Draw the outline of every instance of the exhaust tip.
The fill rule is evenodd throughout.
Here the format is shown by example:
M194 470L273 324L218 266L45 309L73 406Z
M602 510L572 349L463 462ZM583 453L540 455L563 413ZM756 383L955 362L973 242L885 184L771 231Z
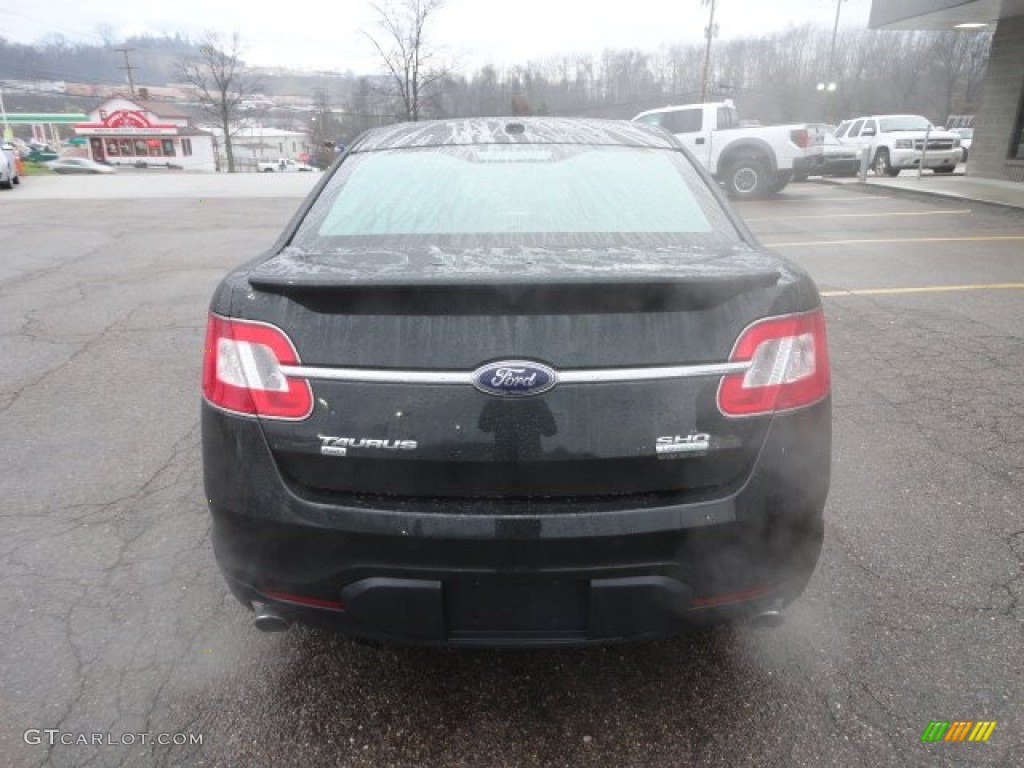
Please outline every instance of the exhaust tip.
M774 628L779 626L784 623L785 618L782 612L783 605L783 601L777 600L768 605L765 609L751 618L751 624L756 627Z
M754 616L751 620L751 624L756 627L772 628L780 626L785 622L785 618L781 611L777 610L766 610Z
M271 607L266 604L259 601L252 601L251 605L254 613L253 626L261 632L274 633L287 631L290 627L290 622Z

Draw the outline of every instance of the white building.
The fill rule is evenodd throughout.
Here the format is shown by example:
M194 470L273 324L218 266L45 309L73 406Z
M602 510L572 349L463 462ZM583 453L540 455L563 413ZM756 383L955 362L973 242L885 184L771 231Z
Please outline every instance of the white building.
M89 155L92 159L114 165L128 165L138 167L162 166L204 171L213 171L217 169L213 135L209 132L193 127L187 114L172 104L144 99L130 99L118 97L106 101L98 108L90 113L88 121L74 124L76 134L88 139Z
M283 157L307 163L311 150L310 139L307 133L264 127L259 124L241 126L232 135L231 141L236 171L257 171L257 162L274 161ZM210 128L215 133L220 151L221 168L226 168L226 158L223 147L222 130Z

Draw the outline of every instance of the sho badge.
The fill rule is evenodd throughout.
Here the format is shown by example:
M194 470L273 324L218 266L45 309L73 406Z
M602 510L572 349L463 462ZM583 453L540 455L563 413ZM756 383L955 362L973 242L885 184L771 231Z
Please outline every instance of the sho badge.
M710 435L706 433L692 433L686 436L665 436L656 438L656 452L659 456L690 455L706 453L710 446Z
M358 449L362 448L395 451L403 451L416 450L418 446L417 440L390 440L342 437L317 435L321 441L320 452L325 455L340 456L347 456L350 449Z

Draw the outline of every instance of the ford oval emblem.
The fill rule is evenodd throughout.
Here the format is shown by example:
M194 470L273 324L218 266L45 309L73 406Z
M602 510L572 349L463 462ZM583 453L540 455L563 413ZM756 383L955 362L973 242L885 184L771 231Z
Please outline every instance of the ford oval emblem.
M553 388L557 383L557 374L553 369L540 363L518 360L492 362L475 370L472 379L473 385L479 390L487 394L508 397L523 397L541 394Z

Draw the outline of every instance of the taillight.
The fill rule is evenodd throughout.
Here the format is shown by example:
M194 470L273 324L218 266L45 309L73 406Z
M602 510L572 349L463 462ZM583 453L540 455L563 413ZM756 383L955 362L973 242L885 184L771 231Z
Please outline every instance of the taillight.
M725 416L751 416L793 409L812 404L826 397L830 391L830 369L823 312L819 309L812 312L767 318L748 326L738 338L730 358L730 362L750 362L750 367L744 372L723 377L718 390L718 407Z
M810 135L808 129L792 129L790 133L791 142L801 148L807 148L810 144Z
M312 410L312 392L307 380L286 376L280 366L299 365L298 355L289 338L279 329L269 324L225 318L211 313L208 322L203 369L203 395L212 405L233 412L277 419L298 420L306 418Z

